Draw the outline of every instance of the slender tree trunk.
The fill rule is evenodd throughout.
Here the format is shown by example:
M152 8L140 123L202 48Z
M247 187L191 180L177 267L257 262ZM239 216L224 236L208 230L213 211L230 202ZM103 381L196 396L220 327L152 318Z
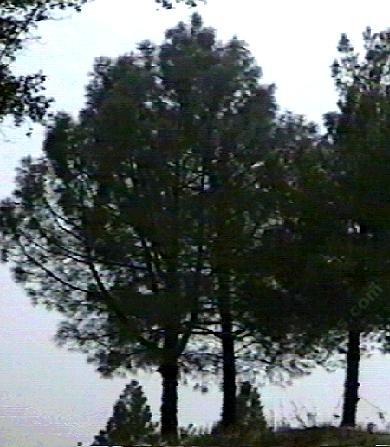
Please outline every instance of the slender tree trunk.
M170 364L165 364L160 367L159 371L162 377L162 393L161 416L161 435L164 440L173 441L177 440L178 424L178 366L177 361Z
M166 330L164 345L165 355L159 369L162 379L162 392L161 415L161 436L164 441L176 441L178 434L178 381L179 371L177 350L178 344L178 335L176 331L171 329Z
M234 346L233 321L231 307L231 299L229 295L229 288L225 282L224 278L220 278L219 285L219 292L220 294L219 301L222 334L221 332L223 367L223 396L222 419L222 424L225 429L236 424L236 408L237 404L236 399L236 360Z
M222 425L226 428L233 426L236 422L236 404L237 406L236 397L236 362L234 348L234 338L232 334L232 323L230 315L225 315L222 319L222 338L223 360L223 397L222 420Z
M347 365L346 378L344 388L344 397L343 412L341 426L345 426L354 427L356 424L356 415L359 398L359 375L360 353L360 330L350 330L348 333L347 360Z

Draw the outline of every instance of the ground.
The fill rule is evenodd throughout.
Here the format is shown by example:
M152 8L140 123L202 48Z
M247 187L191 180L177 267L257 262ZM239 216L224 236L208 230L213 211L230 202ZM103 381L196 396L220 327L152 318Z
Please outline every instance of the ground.
M330 427L313 428L298 430L292 430L288 432L272 434L274 447L321 447L329 446L342 447L365 446L390 445L390 435L381 433L369 434L367 432L359 430L349 430Z

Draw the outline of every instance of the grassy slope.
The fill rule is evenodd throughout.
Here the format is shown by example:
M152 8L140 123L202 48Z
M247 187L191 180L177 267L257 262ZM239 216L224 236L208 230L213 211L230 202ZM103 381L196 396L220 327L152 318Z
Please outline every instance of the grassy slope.
M305 447L334 446L367 446L373 447L377 444L388 444L390 447L390 435L386 434L371 434L361 431L342 430L337 428L314 428L303 430L295 430L283 433L277 433L271 436L274 439L269 439L267 443L270 447L272 444L276 447Z

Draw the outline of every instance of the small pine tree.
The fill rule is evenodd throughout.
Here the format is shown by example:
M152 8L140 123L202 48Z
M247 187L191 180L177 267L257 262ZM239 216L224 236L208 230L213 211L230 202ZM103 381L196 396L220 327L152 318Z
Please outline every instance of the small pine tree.
M126 386L119 399L115 404L113 408L113 414L108 421L105 430L101 430L95 437L93 445L97 446L106 445L127 445L151 440L155 435L156 424L152 422L152 414L141 386L138 382L134 380L130 384Z
M238 426L243 429L247 429L249 431L264 432L267 426L263 411L263 405L262 407L260 396L256 388L251 385L248 381L241 382L239 393L237 397L237 416Z
M228 439L235 442L241 442L256 443L262 436L267 429L267 424L263 412L260 396L256 388L251 385L249 381L245 381L240 384L239 391L237 395L236 405L237 423L232 427L224 428L221 421L213 426L211 433L218 441L224 442Z

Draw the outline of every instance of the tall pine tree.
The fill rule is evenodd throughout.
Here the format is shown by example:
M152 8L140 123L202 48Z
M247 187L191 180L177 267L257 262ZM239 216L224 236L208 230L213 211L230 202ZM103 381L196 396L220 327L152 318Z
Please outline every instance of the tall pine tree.
M264 131L269 125L274 109L272 90L258 84L259 71L244 44L236 39L224 44L217 43L214 30L203 27L200 17L194 14L190 27L182 23L167 32L165 42L158 48L145 40L137 52L114 60L103 58L97 60L87 92L87 104L76 122L64 114L59 114L48 131L44 147L44 156L35 160L28 158L20 166L14 195L2 203L1 223L4 257L13 263L17 280L23 282L34 301L58 310L66 317L58 332L58 341L85 352L101 373L107 375L139 368L157 368L162 379L161 432L165 439L175 438L177 434L177 387L181 368L190 366L193 359L185 354L187 344L195 328L210 325L205 316L219 316L216 324L225 325L220 335L229 342L224 348L226 377L225 400L235 391L234 354L231 342L231 278L228 262L239 242L230 236L240 235L240 218L251 203L245 186L252 178L248 169L264 146ZM234 419L235 404L228 401L224 409L228 423ZM237 213L232 210L241 203Z

